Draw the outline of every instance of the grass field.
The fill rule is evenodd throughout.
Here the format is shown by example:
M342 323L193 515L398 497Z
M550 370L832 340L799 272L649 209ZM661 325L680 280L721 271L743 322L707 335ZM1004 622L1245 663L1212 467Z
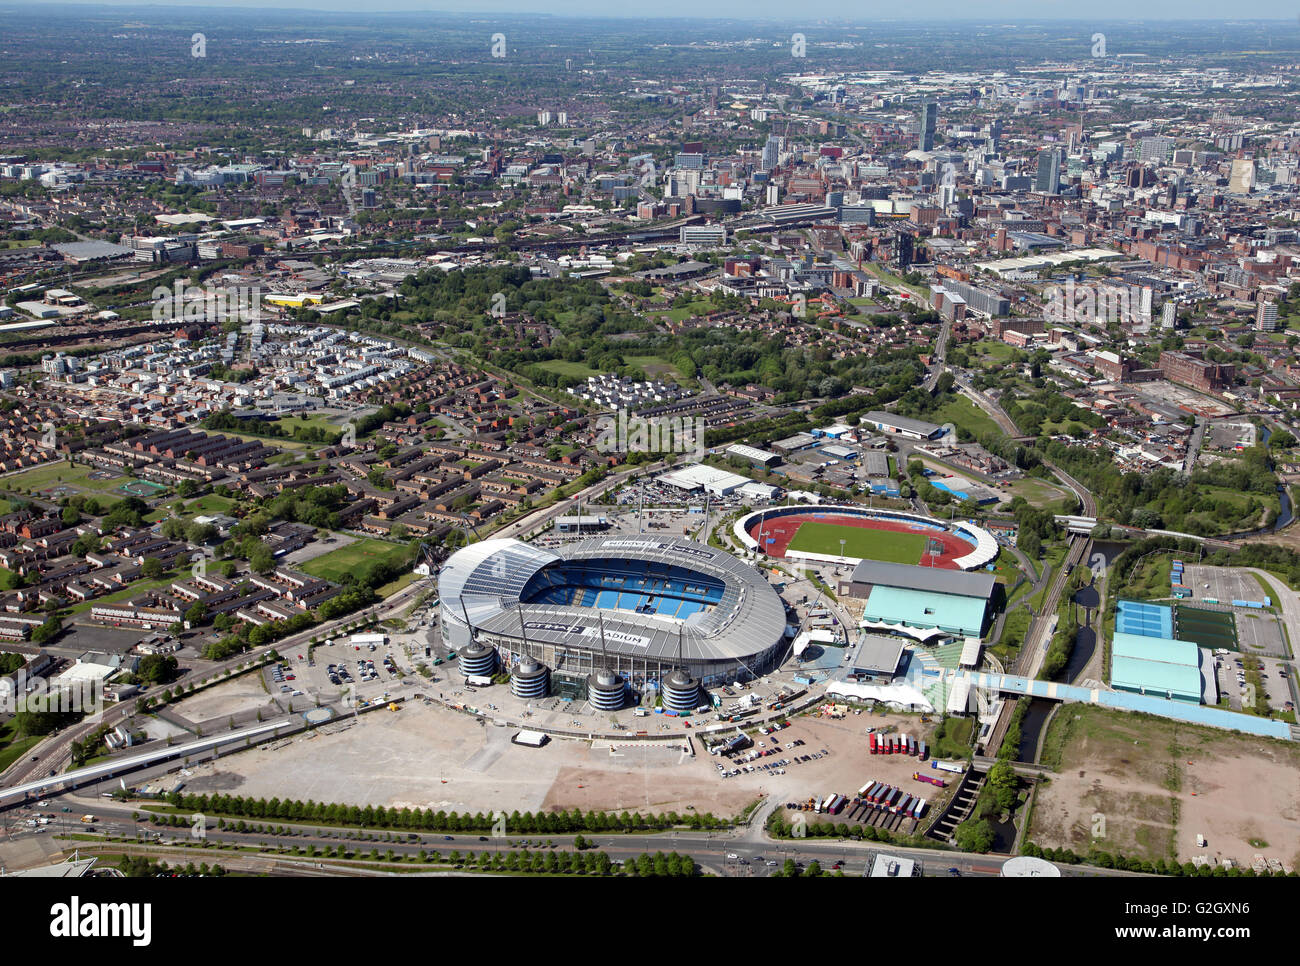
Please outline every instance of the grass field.
M221 430L222 435L247 441L262 443L271 447L286 450L298 451L317 446L320 444L311 444L286 438L262 436L252 434L235 432L230 430Z
M1125 577L1119 588L1121 595L1141 600L1164 599L1171 597L1170 582L1171 565L1173 557L1167 553L1154 553L1141 560Z
M701 316L717 310L717 306L706 299L693 301L685 306L655 313L653 315L667 318L678 323L688 318Z
M961 346L973 360L983 368L1001 367L1014 359L1021 351L1006 343L992 340L983 340Z
M408 551L407 546L369 538L363 538L348 545L315 558L301 565L301 569L311 575L336 582L349 573L356 573L367 564L378 561L404 558Z
M395 580L383 585L376 589L376 593L381 597L386 598L401 590L417 579L419 575L412 571L402 575Z
M235 500L213 494L209 494L188 503L185 508L186 513L199 514L228 513L235 504Z
M0 726L0 772L4 771L31 748L42 740L42 736L31 736L15 739L15 730L14 723L12 720Z
M307 416L291 416L281 417L277 422L287 433L291 433L296 429L305 428L314 426L328 432L338 432L342 428L340 424L332 422L327 416L319 414Z
M536 363L541 368L547 371L580 379L584 379L597 374L597 370L578 362L570 362L563 360L548 360L548 361Z
M841 554L841 539L845 540L842 551L845 556L896 563L915 564L919 562L927 544L927 537L921 534L868 529L807 521L800 526L789 546L793 550L837 556Z
M1054 484L1042 480L1026 477L1011 483L1007 489L1007 493L1010 498L1021 496L1035 508L1043 508L1056 503L1070 495L1064 489Z
M15 492L39 491L62 484L70 485L81 491L106 493L116 490L124 481L124 477L115 474L111 479L91 479L92 468L78 464L70 464L65 461L58 461L0 479L0 490Z
M966 429L977 437L987 434L1000 432L997 423L966 397L962 396L950 400L926 417L928 421L940 424L951 423L958 427Z
M654 378L666 376L679 381L680 375L677 369L673 364L663 357L655 355L645 355L643 356L628 356L624 358L628 364L637 366L644 370L649 378Z

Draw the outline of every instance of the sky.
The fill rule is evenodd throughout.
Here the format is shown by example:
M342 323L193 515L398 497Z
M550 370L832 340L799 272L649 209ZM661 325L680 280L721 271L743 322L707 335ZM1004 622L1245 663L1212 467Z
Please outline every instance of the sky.
M900 4L893 0L818 0L815 23L837 18L859 23L875 19L920 22L952 19L991 22L1002 20L1058 20L1085 21L1129 19L1138 11L1142 20L1202 20L1255 19L1289 20L1300 27L1300 3L1295 0L1236 0L1231 4L1218 0L1147 0L1139 5L1127 0L930 0L916 4ZM695 17L718 19L769 19L795 23L792 14L802 8L785 0L747 0L709 3L698 0L641 0L620 3L607 0L367 0L363 5L354 0L158 0L143 4L138 0L102 0L98 5L141 7L155 6L161 21L166 17L166 7L227 7L320 10L356 13L359 7L376 12L398 12L534 13L561 16L587 16L636 18ZM81 3L85 0L41 0L39 5Z

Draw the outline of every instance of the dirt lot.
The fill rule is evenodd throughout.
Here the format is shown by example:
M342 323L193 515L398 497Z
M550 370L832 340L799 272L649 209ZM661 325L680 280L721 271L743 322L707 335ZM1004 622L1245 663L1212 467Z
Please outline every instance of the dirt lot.
M260 683L262 672L248 673L240 678L210 687L173 705L174 709L189 720L199 722L214 718L262 708L270 715L282 713L273 703L271 697Z
M840 720L801 718L775 736L754 736L768 746L777 737L781 749L776 758L829 750L823 759L787 767L785 776L756 772L722 780L715 765L723 759L699 752L691 758L677 742L651 745L554 740L540 750L510 744L511 729L481 725L470 716L416 703L396 713L375 712L357 721L325 726L310 737L293 738L273 748L253 749L198 768L186 786L195 792L220 790L243 795L465 811L530 811L578 808L653 813L694 809L730 817L766 793L788 802L836 791L853 794L869 777L905 786L918 766L915 759L868 756L864 729L894 723L905 733L921 735L916 717L852 715ZM806 741L802 748L789 747L796 737Z
M1067 847L1084 854L1093 842L1101 849L1151 860L1176 858L1183 863L1200 854L1249 866L1257 854L1279 860L1289 869L1300 867L1300 748L1290 743L1255 738L1153 718L1070 704L1057 712L1045 743L1044 762L1059 763L1058 774L1038 791L1030 837L1042 847ZM1104 838L1092 838L1097 814L1104 818ZM1206 847L1196 847L1197 833L1206 837Z

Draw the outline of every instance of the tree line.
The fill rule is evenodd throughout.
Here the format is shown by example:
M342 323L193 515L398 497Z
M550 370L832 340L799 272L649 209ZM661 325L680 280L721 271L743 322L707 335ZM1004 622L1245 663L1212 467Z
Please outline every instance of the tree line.
M217 794L211 795L173 792L167 796L168 803L185 811L247 818L298 821L329 825L411 830L491 832L499 819L491 813L464 813L379 806L360 806L273 798L269 800ZM584 811L575 808L566 812L513 812L505 817L505 826L512 833L632 832L661 830L684 826L693 829L717 829L729 827L730 823L711 814L669 812L658 815L623 812Z

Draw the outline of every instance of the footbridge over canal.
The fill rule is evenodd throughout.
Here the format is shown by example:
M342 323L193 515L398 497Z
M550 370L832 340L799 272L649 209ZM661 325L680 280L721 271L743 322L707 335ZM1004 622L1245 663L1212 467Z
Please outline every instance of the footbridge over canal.
M979 688L989 692L1014 694L1065 702L1087 703L1119 710L1152 714L1160 717L1260 736L1292 740L1292 729L1287 722L1159 697L1099 688L1088 688L1012 675L949 669L943 676L954 685L961 679L968 680L970 688Z

